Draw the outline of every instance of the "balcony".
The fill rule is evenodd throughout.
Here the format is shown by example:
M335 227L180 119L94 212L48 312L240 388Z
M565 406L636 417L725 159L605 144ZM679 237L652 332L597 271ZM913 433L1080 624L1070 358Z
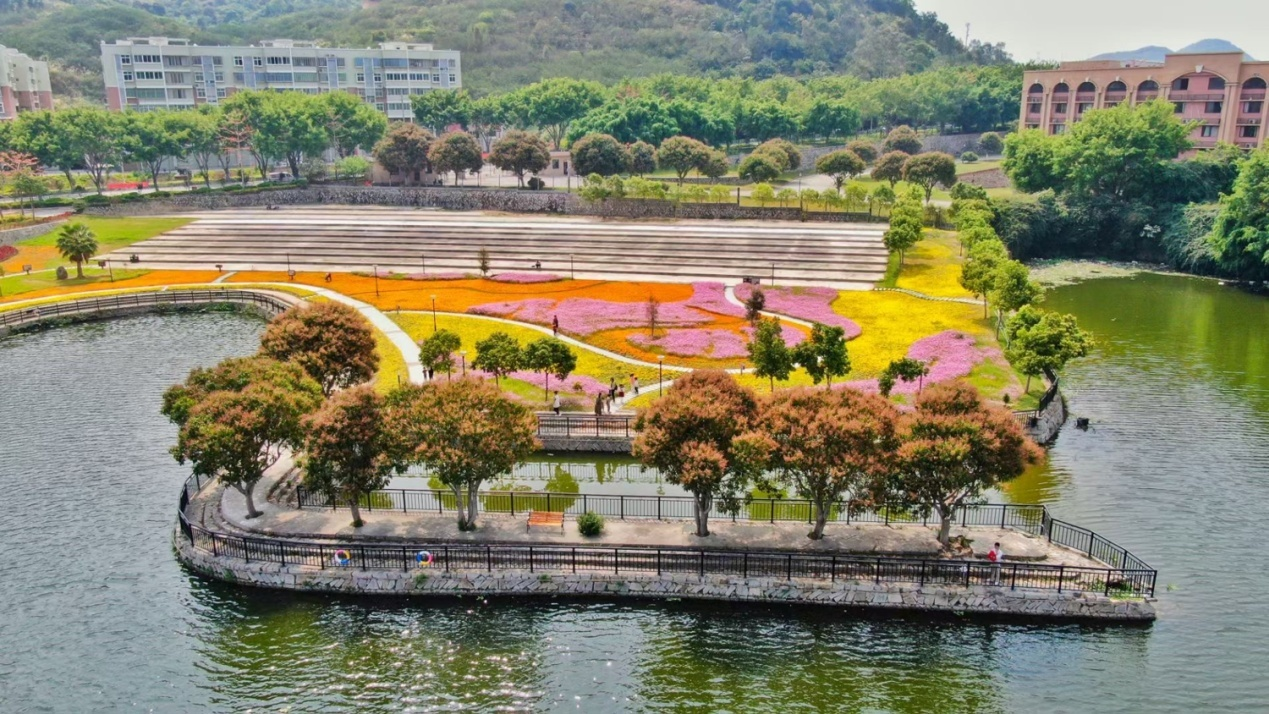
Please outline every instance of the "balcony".
M1262 124L1262 119L1258 117L1241 117L1237 119L1236 124L1240 126L1258 126Z
M1173 101L1188 102L1222 101L1226 96L1222 93L1197 93L1185 91L1174 91L1169 94L1169 99Z
M1211 138L1196 138L1192 139L1194 148L1201 149L1210 149L1215 147L1217 143L1217 139L1213 137Z
M1054 93L1052 96L1052 102L1064 102L1069 101L1070 95L1068 91L1063 93Z
M1266 90L1249 90L1241 92L1240 99L1244 101L1251 101L1264 100L1266 97Z
M1108 92L1103 99L1107 103L1113 102L1118 103L1124 101L1126 97L1126 92Z
M1080 92L1076 94L1076 102L1094 102L1096 98L1096 94L1093 92Z

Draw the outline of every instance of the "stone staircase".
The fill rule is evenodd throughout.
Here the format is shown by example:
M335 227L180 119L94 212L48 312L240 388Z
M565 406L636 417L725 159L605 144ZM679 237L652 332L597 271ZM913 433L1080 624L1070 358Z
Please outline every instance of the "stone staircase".
M542 271L566 277L676 282L710 280L734 283L748 276L770 282L773 270L778 285L820 285L844 289L870 289L884 274L888 257L882 242L883 226L872 224L813 224L747 221L630 222L581 218L453 212L365 207L322 207L271 210L237 210L195 214L195 222L104 257L115 261L138 255L142 267L154 268L247 270L356 271L387 273L477 273L477 250L487 248L492 272L528 272L540 261Z

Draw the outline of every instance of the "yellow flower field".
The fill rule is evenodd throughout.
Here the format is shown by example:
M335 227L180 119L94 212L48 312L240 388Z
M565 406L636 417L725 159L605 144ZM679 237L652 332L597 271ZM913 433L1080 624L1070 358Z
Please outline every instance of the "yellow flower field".
M973 298L960 284L960 244L954 232L926 230L924 239L906 253L903 269L896 283L898 287L937 297Z

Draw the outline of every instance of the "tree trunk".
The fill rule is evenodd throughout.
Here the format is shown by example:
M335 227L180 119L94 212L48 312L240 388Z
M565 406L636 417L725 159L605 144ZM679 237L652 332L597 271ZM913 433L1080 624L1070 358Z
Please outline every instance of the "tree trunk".
M82 268L82 260L77 260L75 261L77 268L77 277L82 279L84 276ZM250 496L247 497L250 498Z
M458 526L460 531L467 531L467 524L466 511L463 492L460 486L452 486L452 490L455 496L455 508L457 515Z
M810 539L819 540L823 538L823 533L826 525L829 509L826 504L815 502L816 514L813 531L808 536Z
M950 509L939 508L938 511L940 518L940 528L938 534L938 541L943 548L948 547L950 539L950 530L953 520L954 510Z
M364 523L360 515L358 494L352 493L350 499L350 508L352 516L352 526L355 528L363 527Z
M709 513L712 507L712 496L697 495L695 498L695 510L694 514L697 528L696 535L699 537L706 537L710 535L708 528L708 523Z
M549 372L544 372L544 399L549 401Z
M1031 384L1032 375L1028 374L1027 376L1026 385L1023 391L1029 393L1030 389L1030 382Z
M473 483L468 486L467 505L467 526L468 530L475 530L479 506L478 491L480 483Z
M247 519L253 519L258 517L262 514L255 508L253 497L254 482L245 487L238 485L233 486L245 497L247 511Z

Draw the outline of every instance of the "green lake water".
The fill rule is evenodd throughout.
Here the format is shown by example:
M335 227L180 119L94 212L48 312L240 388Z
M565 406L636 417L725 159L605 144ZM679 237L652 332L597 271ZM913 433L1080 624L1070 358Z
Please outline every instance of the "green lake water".
M175 432L156 412L161 391L194 367L253 351L261 323L233 315L149 316L0 340L0 491L6 495L0 531L0 712L217 711L968 712L1242 712L1268 709L1269 563L1261 533L1269 508L1269 301L1196 279L1142 276L1089 282L1052 291L1047 304L1076 314L1100 341L1096 355L1069 369L1064 386L1072 412L1093 420L1089 431L1065 428L1046 465L1013 484L1005 495L1014 502L1048 502L1061 518L1093 528L1127 547L1160 570L1159 621L1150 627L1027 624L859 616L826 609L661 603L529 600L374 600L267 592L208 582L184 572L169 550L173 510L184 472L166 453ZM527 484L576 482L582 491L658 492L656 476L620 463L585 458L533 463L512 480Z

